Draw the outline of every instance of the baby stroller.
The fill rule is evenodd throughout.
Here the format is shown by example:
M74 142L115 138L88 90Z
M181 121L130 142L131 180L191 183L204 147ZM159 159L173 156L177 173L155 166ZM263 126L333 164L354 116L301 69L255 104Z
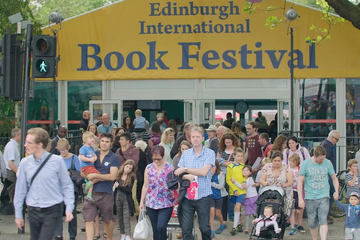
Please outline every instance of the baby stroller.
M263 227L261 228L259 237L255 234L257 229L255 228L257 223L254 224L249 239L254 239L251 237L255 237L255 239L282 239L281 234L285 229L286 221L286 217L284 212L285 200L286 194L283 188L276 186L265 186L261 191L257 201L256 202L257 206L257 210L256 212L258 217L263 214L265 206L271 206L273 209L273 214L277 214L276 222L281 229L281 233L276 233L273 226Z

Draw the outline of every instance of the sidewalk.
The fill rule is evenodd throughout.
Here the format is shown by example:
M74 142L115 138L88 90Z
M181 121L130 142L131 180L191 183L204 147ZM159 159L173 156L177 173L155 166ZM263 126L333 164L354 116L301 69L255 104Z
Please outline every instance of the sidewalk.
M17 228L14 222L14 216L1 216L3 221L0 225L0 230L2 233L0 236L0 240L17 240L28 239L30 238L29 231L29 226L27 221L26 224L25 234L21 235L17 235ZM329 226L329 231L327 240L338 240L344 239L344 219L334 219L334 224ZM230 230L232 222L227 222L228 228L221 234L216 236L214 239L231 240L242 240L249 239L249 234L242 233L238 233L234 236L230 236ZM289 236L289 231L287 229L283 239L293 240L311 240L310 234L308 230L307 219L303 219L303 225L306 230L306 233L301 233L299 232L292 236ZM80 213L78 216L78 233L77 240L86 240L85 233L79 230L85 225L83 218ZM120 239L120 235L119 230L117 230L118 225L116 221L114 224L114 235L113 239L116 240ZM69 239L67 228L67 224L64 224L64 240ZM201 239L201 235L198 228L197 219L195 219L196 232L198 236L198 239ZM131 222L132 230L136 224L136 220L135 217L132 217ZM103 232L103 222L100 225L100 229L101 235ZM220 222L215 221L215 228L217 228ZM172 239L176 239L176 234L173 234ZM105 239L102 236L101 239ZM150 240L151 238L147 238Z

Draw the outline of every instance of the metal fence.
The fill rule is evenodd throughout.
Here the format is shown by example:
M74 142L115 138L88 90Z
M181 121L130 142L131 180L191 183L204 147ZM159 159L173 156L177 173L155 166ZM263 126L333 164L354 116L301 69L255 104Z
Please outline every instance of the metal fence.
M75 154L78 155L79 151L79 149L82 145L82 131L80 130L69 130L67 134L66 138L69 142L71 149L69 150L70 152ZM0 137L0 149L3 153L4 148L7 143L11 138L9 137ZM53 135L56 136L56 135L57 134Z

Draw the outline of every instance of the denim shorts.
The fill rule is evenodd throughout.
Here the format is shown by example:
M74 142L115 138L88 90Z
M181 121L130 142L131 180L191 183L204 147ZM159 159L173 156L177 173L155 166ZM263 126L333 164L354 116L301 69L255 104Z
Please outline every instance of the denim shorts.
M305 199L305 206L307 214L308 220L308 226L311 228L315 228L319 226L317 225L327 225L327 218L329 210L329 197L324 197L324 198L312 200L308 199Z

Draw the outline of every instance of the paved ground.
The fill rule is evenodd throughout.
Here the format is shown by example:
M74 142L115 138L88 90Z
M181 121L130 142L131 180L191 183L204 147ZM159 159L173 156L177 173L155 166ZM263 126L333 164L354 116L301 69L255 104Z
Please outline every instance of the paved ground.
M0 224L0 230L2 233L0 236L0 240L17 240L30 239L28 222L26 222L26 233L21 235L17 234L17 229L14 220L14 216L0 216L4 220ZM344 220L339 220L335 219L333 225L329 225L329 229L328 240L335 240L344 239ZM228 228L221 234L216 236L214 239L231 240L235 239L238 240L242 240L249 239L249 234L241 233L236 234L235 236L231 236L229 232L232 222L228 222ZM304 233L298 233L293 236L289 236L289 230L286 231L284 239L295 240L311 240L310 234L308 230L307 224L307 220L305 218L303 224L307 231ZM81 232L80 228L84 226L84 222L81 213L78 216L78 233L77 240L85 240L85 233ZM114 225L114 240L120 240L120 234L117 228L117 222ZM67 224L64 224L64 238L65 240L69 239L67 231ZM135 225L136 221L134 216L131 221L132 229ZM198 239L201 239L198 229L195 230L198 234ZM215 220L215 228L220 224ZM100 229L103 229L103 224L101 224ZM173 239L176 239L175 234L173 234ZM104 239L103 237L100 239ZM320 237L317 238L320 239Z

